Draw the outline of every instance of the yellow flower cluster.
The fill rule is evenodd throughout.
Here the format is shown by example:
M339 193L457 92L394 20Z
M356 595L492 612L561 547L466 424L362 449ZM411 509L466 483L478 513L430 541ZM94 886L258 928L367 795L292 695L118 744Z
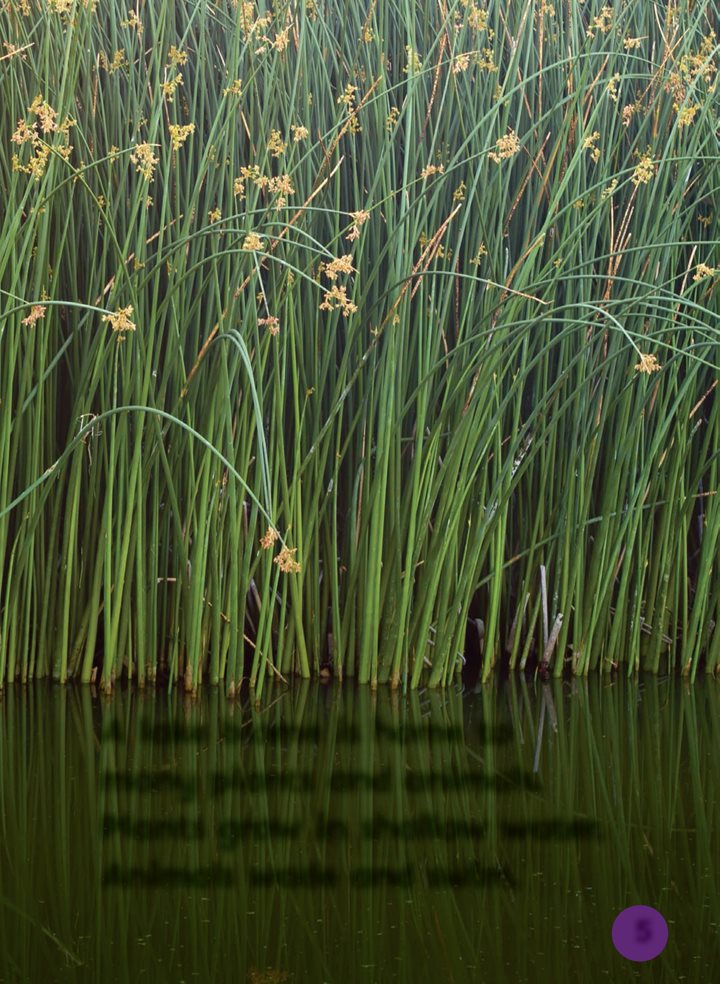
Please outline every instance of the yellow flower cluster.
M126 333L132 331L136 331L136 324L129 319L133 312L133 305L126 306L128 307L118 309L114 314L108 314L103 316L101 320L104 322L109 322L111 327L114 332L118 333L118 341L123 341Z
M149 182L153 180L155 169L160 159L153 154L152 147L149 143L143 143L136 146L130 154L130 160L136 166L136 170Z
M499 70L494 61L494 53L492 49L488 47L485 47L480 55L477 56L476 63L478 68L482 71L486 71L489 73L494 73ZM496 92L496 98L500 98L498 92Z
M128 64L124 48L116 50L110 62L104 50L99 51L98 62L101 68L112 74Z
M699 263L696 268L696 272L693 277L693 281L698 281L710 276L714 276L718 271L714 268L709 266L704 263Z
M244 41L248 40L252 34L256 33L261 34L262 31L272 23L272 14L269 12L261 16L255 17L255 4L252 2L242 2L240 5L240 28ZM237 5L237 0L233 0L234 4Z
M399 108L394 106L390 110L386 118L385 125L386 132L391 132L397 123L400 113Z
M279 534L273 527L269 526L265 534L261 537L260 542L263 549L270 549L279 538Z
M344 104L347 110L349 121L347 127L351 133L360 133L362 129L357 117L357 110L355 106L355 93L359 87L351 84L346 85L343 93L337 98L336 102Z
M696 100L686 103L688 90L700 95L704 87L708 96L715 94L717 86L718 67L713 56L717 43L715 33L711 31L703 40L698 51L694 53L686 53L682 55L676 70L670 72L664 84L664 90L673 96L673 109L678 115L678 128L691 125L701 105Z
M352 313L356 312L358 308L347 296L345 287L334 285L329 292L325 292L325 299L320 305L320 310L326 310L331 311L340 309L345 317Z
M243 250L248 251L264 251L265 247L261 237L254 233L250 233L245 238L242 247Z
M59 14L66 15L72 10L73 0L47 0L47 4L50 9Z
M322 270L329 279L334 281L340 273L352 274L356 270L352 265L352 256L347 254L333 260L327 265L322 265Z
M470 60L469 54L465 53L461 53L453 59L452 70L453 74L459 74L460 72L464 72L468 69Z
M142 22L136 12L132 10L128 10L128 20L120 22L122 27L131 27L135 29L139 38L143 34L144 28Z
M590 26L587 30L587 36L591 39L595 37L595 32L598 31L604 35L611 31L613 20L613 8L606 5L601 8L600 14L594 17Z
M175 77L167 81L161 83L162 94L169 103L173 102L175 92L178 87L184 84L182 73L178 73Z
M610 98L617 103L619 99L618 91L618 87L621 80L621 77L619 73L615 73L607 84L606 89Z
M279 157L286 151L286 144L282 139L280 131L272 129L267 145L267 150L274 157Z
M632 182L636 186L649 183L653 178L657 170L657 166L654 162L649 147L647 152L640 156L639 162L635 168L632 178Z
M422 169L420 176L422 179L426 179L434 174L444 174L445 168L443 164L438 165L430 164Z
M276 337L280 330L279 319L275 316L270 316L258 319L258 325L267 325L268 333Z
M661 369L661 367L655 355L651 354L644 354L640 353L640 361L634 366L635 370L640 373L645 373L649 375Z
M476 254L469 262L471 265L475 265L477 266L481 263L482 257L488 254L488 250L484 243L481 242Z
M278 209L284 207L287 203L287 196L296 193L290 175L285 173L281 175L268 177L262 174L257 164L249 167L241 167L241 177L236 177L233 182L233 195L244 199L246 190L245 185L248 180L252 181L258 188L266 190L271 194L279 196L274 200L274 207Z
M411 70L413 74L417 74L422 68L422 61L416 50L409 45L405 45L405 49L407 56L407 63L403 70L403 74L409 74Z
M678 113L678 128L681 129L692 124L696 115L700 108L700 104L691 104L680 109Z
M501 160L513 157L520 150L520 143L518 138L513 129L509 129L507 135L500 137L496 142L496 151L490 152L489 158L498 164Z
M171 45L168 54L168 60L170 64L176 67L186 64L188 57L187 53L178 49L175 45Z
M40 127L43 133L54 132L57 128L55 121L58 113L45 101L43 101L41 95L38 95L29 108L28 112L37 116L39 121Z
M273 562L278 565L281 571L285 573L299 573L301 570L301 565L295 560L293 556L296 552L297 548L288 549L285 545L280 551L278 555L274 558Z
M627 52L628 51L639 49L641 47L642 41L646 38L640 37L626 37L623 42L623 46Z
M595 163L599 160L601 153L600 149L597 145L597 141L600 139L600 135L599 131L595 131L584 138L582 144L583 148L591 151L590 156Z
M27 317L23 319L21 323L26 326L33 327L38 320L43 319L46 312L46 306L36 304L31 306L31 310Z
M50 155L53 150L61 157L67 161L73 148L67 141L70 127L75 125L75 121L68 116L62 123L57 123L57 112L39 94L28 109L28 113L38 118L31 123L20 119L10 141L21 146L29 143L33 153L27 162L23 163L18 154L12 154L12 170L29 174L39 181L45 172ZM51 145L40 136L38 129L44 134L59 133L65 142Z
M352 212L349 214L353 220L352 228L345 238L348 240L353 241L359 238L360 234L360 228L369 217L370 212L363 210Z
M190 135L195 131L195 123L185 125L169 124L169 129L173 149L179 149Z
M619 183L617 178L613 178L611 181L601 193L601 199L605 200L612 197L615 192L617 188Z
M439 243L435 248L433 253L434 257L441 259L450 259L452 256L452 250ZM425 231L422 231L418 240L418 246L422 252L428 245L430 241Z
M474 0L460 0L460 6L465 9L467 20L467 24L470 29L478 33L488 31L488 36L491 41L495 33L491 30L488 30L488 13L486 9L478 6ZM456 32L462 31L463 23L463 14L457 8L454 15L455 19L454 27Z

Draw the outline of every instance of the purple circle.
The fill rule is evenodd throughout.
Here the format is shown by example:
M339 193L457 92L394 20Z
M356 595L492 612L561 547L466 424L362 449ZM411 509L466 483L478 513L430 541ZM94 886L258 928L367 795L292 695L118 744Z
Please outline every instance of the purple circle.
M644 962L656 958L665 948L668 938L668 926L660 912L651 907L643 905L635 905L621 911L614 921L612 929L612 938L614 946L624 958L637 962Z

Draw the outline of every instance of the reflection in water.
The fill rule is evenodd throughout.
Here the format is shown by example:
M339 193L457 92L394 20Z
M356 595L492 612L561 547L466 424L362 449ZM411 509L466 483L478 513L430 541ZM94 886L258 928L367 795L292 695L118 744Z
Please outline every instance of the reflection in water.
M576 681L538 686L512 679L468 696L450 692L409 696L301 683L272 693L263 709L210 692L194 702L180 695L128 692L98 702L87 689L11 688L0 698L0 982L217 982L460 982L681 981L708 984L720 972L717 811L720 694L713 683ZM611 928L618 911L638 903L661 910L671 930L667 950L650 965L628 963L612 948Z

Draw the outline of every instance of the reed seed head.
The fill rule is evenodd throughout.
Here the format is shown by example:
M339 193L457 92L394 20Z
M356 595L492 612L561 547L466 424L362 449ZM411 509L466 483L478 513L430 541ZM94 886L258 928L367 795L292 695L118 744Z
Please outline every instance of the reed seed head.
M655 355L651 354L644 354L640 353L640 360L634 367L637 372L642 373L651 374L662 369Z

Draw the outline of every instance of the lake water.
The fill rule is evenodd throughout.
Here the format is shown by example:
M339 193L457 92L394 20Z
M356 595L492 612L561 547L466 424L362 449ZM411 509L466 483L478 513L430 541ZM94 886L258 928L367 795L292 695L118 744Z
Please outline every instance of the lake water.
M674 679L553 682L545 685L512 677L472 693L373 694L365 687L297 683L268 691L260 708L207 690L196 700L166 693L127 691L100 699L87 688L11 687L0 697L0 984L214 982L363 984L436 982L694 982L708 984L720 976L720 806L720 685L701 679L692 687ZM633 963L614 950L610 932L618 912L637 903L655 907L668 921L666 950L651 962Z

